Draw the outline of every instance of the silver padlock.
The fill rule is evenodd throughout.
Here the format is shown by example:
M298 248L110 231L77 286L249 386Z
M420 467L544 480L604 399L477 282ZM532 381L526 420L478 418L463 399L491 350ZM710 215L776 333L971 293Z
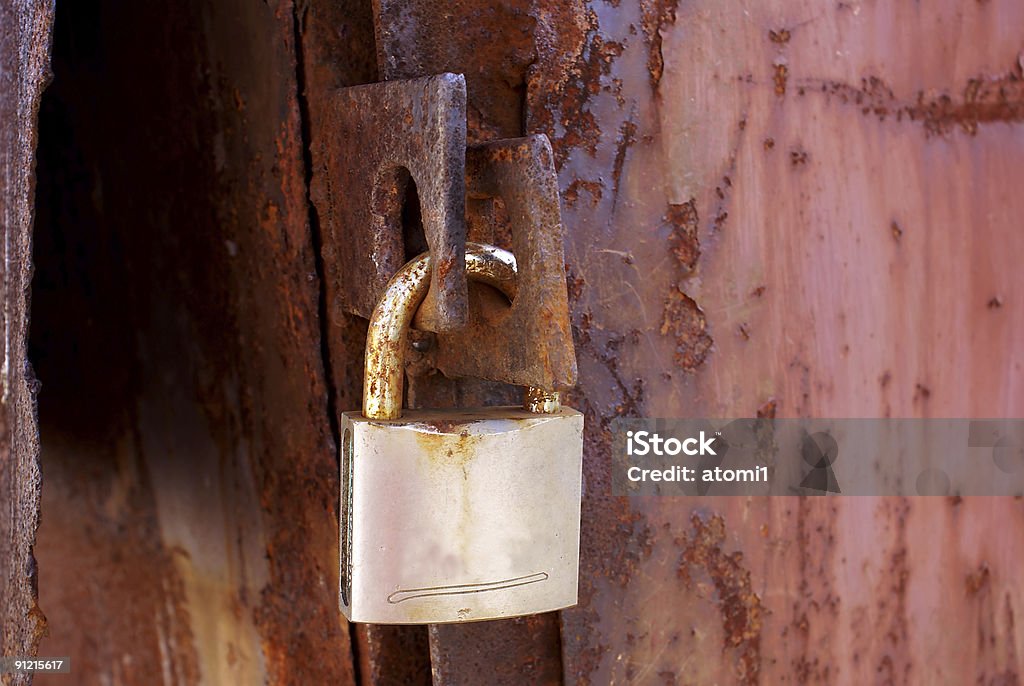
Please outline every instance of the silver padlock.
M429 285L430 257L424 254L408 264L391 280L371 319L367 342L362 411L342 414L340 590L341 609L349 621L391 624L448 623L512 617L566 608L577 603L580 522L583 415L559 404L558 394L529 388L524 407L493 407L451 410L402 410L403 356L410 322ZM467 275L515 297L515 260L511 252L469 243L466 252Z

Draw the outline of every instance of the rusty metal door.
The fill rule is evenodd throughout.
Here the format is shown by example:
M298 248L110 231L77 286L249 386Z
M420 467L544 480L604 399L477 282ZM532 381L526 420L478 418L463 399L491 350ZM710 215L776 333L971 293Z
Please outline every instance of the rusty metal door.
M0 463L0 619L4 654L71 655L76 683L774 684L1014 684L1021 681L1024 503L1020 498L621 498L610 495L611 420L623 416L1015 417L1024 413L1024 280L1021 273L1024 160L1024 6L1012 0L905 2L598 0L247 2L12 2L0 4L0 153L4 236L4 450ZM563 612L503 622L409 628L346 625L337 608L337 414L359 405L365 321L335 306L329 251L343 249L325 226L351 199L347 188L316 186L349 143L331 127L331 94L339 87L447 71L466 74L468 144L545 133L552 143L565 229L569 303L580 380L566 401L587 414L580 604ZM504 397L506 388L471 381L449 382L420 364L411 380L416 403L445 404ZM415 225L416 193L408 192L403 225ZM44 92L48 49L54 78Z

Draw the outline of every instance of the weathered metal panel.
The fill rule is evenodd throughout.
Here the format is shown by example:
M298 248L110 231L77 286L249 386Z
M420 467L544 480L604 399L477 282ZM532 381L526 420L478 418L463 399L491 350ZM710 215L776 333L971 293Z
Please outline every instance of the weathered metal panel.
M1012 683L1020 678L1022 637L1012 618L1020 613L1021 501L1012 499L626 500L608 497L608 420L619 414L657 416L1019 416L1024 409L1021 355L1024 321L1019 315L1022 196L1013 190L1024 173L1018 29L1024 19L1018 3L815 3L794 1L770 3L578 2L538 6L538 57L528 88L527 129L549 133L559 165L581 383L570 403L586 409L589 428L580 608L562 613L567 681L578 683Z
M526 74L535 57L533 29L535 25L531 0L505 0L496 3L473 0L454 0L440 4L431 0L373 0L379 74L382 79L408 78L443 72L466 74L469 99L468 118L470 143L523 135L523 96Z
M514 686L522 684L541 686L556 686L562 683L560 646L558 627L553 612L503 621L456 625L433 625L429 628L433 682L447 686L473 686L482 683L498 686Z
M41 116L36 271L33 295L33 358L45 389L40 396L44 472L43 517L39 533L40 605L51 620L41 653L71 656L74 683L352 684L354 673L348 629L337 609L337 461L320 346L318 268L311 229L295 50L301 11L288 2L116 3L88 1L61 4L56 13L53 86L45 97Z
M354 625L359 663L359 683L377 686L424 686L431 684L431 670L429 650L428 631L427 626L371 625Z
M25 352L28 332L29 287L32 269L33 188L38 109L41 93L50 73L50 45L53 3L26 1L0 3L0 230L3 234L2 286L3 362L0 377L2 388L0 419L0 565L0 655L34 655L47 623L37 604L37 570L33 550L39 518L41 485L40 480L38 428L36 418L36 383ZM28 679L5 674L3 683L27 683Z

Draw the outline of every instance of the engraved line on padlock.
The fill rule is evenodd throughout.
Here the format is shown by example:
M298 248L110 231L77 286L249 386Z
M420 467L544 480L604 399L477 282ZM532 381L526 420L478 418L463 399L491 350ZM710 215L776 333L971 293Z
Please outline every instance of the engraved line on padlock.
M391 281L374 314L368 335L364 391L364 413L343 412L340 599L343 612L351 621L381 623L436 623L501 618L554 610L573 605L577 600L583 417L579 412L559 405L557 393L528 389L525 407L496 407L402 412L403 356L409 323L428 286L429 255L408 263ZM472 244L467 247L467 274L515 297L515 259L505 250Z
M420 597L444 595L458 595L510 588L543 581L549 578L548 572L538 572L533 574L495 582L474 584L460 584L438 587L429 587L399 590L388 596L388 602L395 604Z

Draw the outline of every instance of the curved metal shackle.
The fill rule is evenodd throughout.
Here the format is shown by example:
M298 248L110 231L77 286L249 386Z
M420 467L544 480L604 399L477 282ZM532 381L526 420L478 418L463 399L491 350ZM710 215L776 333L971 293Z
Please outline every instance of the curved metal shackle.
M429 287L432 260L429 253L424 253L409 262L391 278L375 308L370 321L366 342L362 413L366 418L382 420L399 419L402 414L404 375L403 357L410 324ZM514 255L508 251L490 245L466 243L466 278L490 285L500 290L512 301L517 293L516 262ZM528 388L524 404L531 412L554 413L560 409L559 394L536 388Z

